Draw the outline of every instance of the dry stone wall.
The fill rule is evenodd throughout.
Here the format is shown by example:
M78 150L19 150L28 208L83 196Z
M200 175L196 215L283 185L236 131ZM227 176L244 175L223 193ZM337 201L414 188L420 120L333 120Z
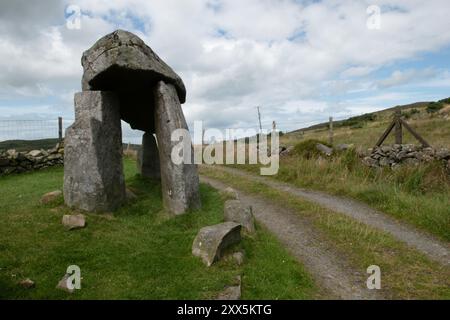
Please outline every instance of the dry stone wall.
M438 161L442 161L444 165L450 168L450 151L447 149L436 149L425 147L409 144L396 144L387 146L389 145L374 148L368 150L370 155L365 157L362 162L371 167L394 167L400 164L417 165L437 160Z
M62 165L64 162L64 144L62 142L57 144L54 148L47 150L34 150L26 152L21 152L11 149L0 153L0 175L6 175L14 173L20 173L42 169L57 165Z

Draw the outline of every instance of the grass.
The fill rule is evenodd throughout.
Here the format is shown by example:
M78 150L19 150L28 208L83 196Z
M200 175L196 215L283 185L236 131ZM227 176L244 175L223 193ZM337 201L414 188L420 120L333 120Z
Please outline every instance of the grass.
M339 144L343 143L348 144L353 144L359 149L364 150L374 146L376 142L386 129L392 120L394 112L391 108L378 112L348 119L343 121L336 121L334 128L334 143ZM402 113L405 117L408 124L435 148L445 147L450 149L450 123L449 119L450 111L450 105L445 103L443 109L435 113L430 114L426 111L428 103L420 104L414 104L407 108L402 109ZM308 129L301 130L283 135L280 140L282 144L293 145L302 140L313 139L323 141L328 141L328 123L323 123ZM403 133L404 143L409 143L418 144L417 140L404 128ZM387 144L394 144L394 135L391 134L384 143Z
M414 167L403 166L396 170L385 169L377 170L364 166L354 152L350 151L329 159L307 158L296 155L280 158L280 171L273 178L301 187L324 191L334 194L348 196L362 201L392 216L433 234L446 241L450 241L450 180L441 163L432 163ZM238 169L244 169L255 173L259 172L259 166L239 165Z
M226 259L209 268L203 265L199 258L192 256L191 251L192 242L200 227L221 222L224 197L209 186L201 185L202 209L169 219L162 207L159 183L136 176L135 163L125 158L124 167L127 185L137 194L138 198L120 209L113 215L86 214L87 228L67 232L61 225L62 214L72 213L60 199L50 205L43 205L38 202L42 194L61 188L63 180L63 168L56 168L0 178L0 214L2 222L0 226L0 299L207 299L215 297L226 285L231 285L238 274L242 274L242 297L248 299L309 299L318 297L318 289L305 271L266 230L257 225L258 233L254 238L245 238L241 244L246 253L246 260L243 266L238 266ZM81 267L82 288L70 295L54 288L65 273L67 267L73 263ZM31 278L37 284L31 289L24 289L17 284L24 278Z
M302 187L355 198L396 218L434 235L445 241L450 241L450 175L441 162L433 162L416 167L402 166L394 170L369 168L363 165L358 153L372 147L392 120L392 109L373 114L373 120L367 119L367 116L356 118L363 126L359 128L341 125L334 130L334 144L353 144L355 149L332 157L319 157L314 151L315 143L319 141L328 141L328 129L324 125L299 133L284 134L280 139L280 144L296 146L290 156L280 158L280 171L272 178ZM450 148L450 122L447 114L439 112L431 115L426 112L426 104L417 104L401 111L405 113L412 111L408 123L436 148L443 147ZM238 168L259 174L260 165L237 165ZM405 128L404 133L404 143L418 143ZM391 134L384 144L394 144L393 134Z
M377 170L365 167L362 163L350 161L351 155L344 155L330 159L307 159L297 156L292 156L281 159L279 173L272 178L282 181L287 182L299 187L325 191L334 194L348 196L357 199L390 215L397 219L408 223L420 229L428 232L446 241L450 241L450 186L445 180L445 173L441 173L442 167L433 163L416 168L410 167L403 167L395 171L387 169ZM259 166L253 165L240 165L236 167L259 175Z
M450 299L450 268L441 266L429 260L425 256L397 241L390 235L367 226L341 214L330 211L319 206L299 199L284 192L278 191L260 183L244 179L237 179L234 175L202 166L201 172L206 175L220 180L240 190L261 196L293 209L299 214L307 217L312 220L315 227L321 232L343 257L348 258L357 269L363 274L361 281L365 281L366 277L365 271L368 266L374 264L380 266L382 273L382 287L387 296L394 299Z

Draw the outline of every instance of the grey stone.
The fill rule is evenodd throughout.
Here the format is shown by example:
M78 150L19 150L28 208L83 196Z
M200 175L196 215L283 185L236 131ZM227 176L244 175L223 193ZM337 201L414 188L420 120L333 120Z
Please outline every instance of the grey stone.
M217 300L240 300L241 296L241 287L240 285L238 286L230 286L224 289L224 291L219 294L217 298Z
M184 213L189 209L198 209L201 205L199 191L199 179L196 165L194 163L194 155L189 133L183 138L190 140L186 142L191 151L190 163L175 164L171 158L172 149L180 143L171 141L172 132L177 129L184 129L188 133L188 128L174 86L160 81L155 88L155 123L157 140L159 142L159 154L161 173L161 178L163 201L165 208L176 215Z
M417 155L420 154L420 153L416 151L411 151L413 152L408 152L406 155L407 158L417 158Z
M115 211L125 200L125 186L123 173L121 128L119 107L116 95L110 92L90 91L75 94L75 123L66 130L64 165L64 196L66 204L71 207L87 211Z
M235 285L226 287L217 297L216 300L240 300L241 296L241 276L239 276L235 279L237 283Z
M47 160L51 161L54 160L61 159L64 157L61 154L57 153L55 154L50 154L47 158Z
M14 173L18 170L17 169L16 167L11 167L12 166L8 167L3 167L2 169L2 173L6 175Z
M58 289L65 291L69 293L73 293L74 291L74 289L70 289L67 284L67 282L70 276L70 274L65 274L64 276L59 282L56 287Z
M352 148L355 146L352 144L339 144L336 146L336 150L340 151L344 151Z
M435 152L433 148L429 147L425 148L424 147L423 151L425 155L433 156Z
M446 149L439 149L441 150L437 150L435 155L438 160L450 159L450 151Z
M70 230L82 228L84 228L86 224L85 222L85 218L83 214L78 214L76 215L64 215L62 219L62 224Z
M381 149L382 152L385 153L390 153L392 151L392 147L390 146L382 146Z
M418 159L414 158L406 158L402 163L406 164L407 165L415 166L419 165L420 161Z
M363 159L363 163L368 166L373 167L377 167L378 165L379 164L377 160L370 157L366 157Z
M192 254L201 258L204 263L208 266L210 266L217 261L223 256L225 249L241 241L241 225L234 222L226 222L202 228L199 232L194 240L192 247Z
M157 179L161 179L160 166L159 156L158 149L156 139L152 133L144 133L142 140L142 147L138 150L137 164L138 170L142 176L149 178Z
M255 232L255 226L254 219L251 206L245 206L238 200L227 200L224 205L224 217L225 221L232 221L241 224L245 231L251 234Z
M42 155L42 151L40 150L33 150L29 152L28 155L32 157L37 157L41 155Z
M244 262L244 253L240 251L233 253L232 257L234 261L235 261L238 266L241 266Z
M41 198L40 201L42 204L47 204L54 201L59 198L62 194L62 191L58 190L44 194Z
M396 158L397 160L401 160L408 157L408 152L407 150L403 150L401 151L396 154Z
M90 90L117 91L122 106L121 111L122 119L129 123L132 128L142 130L146 132L153 132L153 106L152 88L160 81L174 85L180 102L184 103L186 99L186 90L183 82L180 77L137 36L129 32L121 30L117 30L99 39L90 49L83 53L82 64L84 71L82 82L83 91Z
M228 188L224 189L224 194L231 198L235 200L238 200L239 198L238 194L236 190L230 187L226 187Z
M383 167L385 166L389 166L394 162L388 158L384 157L385 158L381 158L379 162L379 165Z
M0 158L0 167L4 167L9 165L9 159L5 158Z
M380 154L376 153L372 155L371 158L378 160L379 159L382 157Z
M286 149L281 152L280 151L280 156L287 156L293 151L294 147L295 146L288 146Z
M14 159L17 155L17 151L14 149L10 149L6 151L6 155L11 159Z
M45 157L43 156L39 156L34 158L34 162L40 164L38 163L43 163L45 159Z
M23 280L19 283L23 288L30 289L28 288L33 288L35 286L35 282L28 278Z
M333 150L333 149L326 146L322 144L318 143L316 145L317 150L326 155L329 156L332 154Z

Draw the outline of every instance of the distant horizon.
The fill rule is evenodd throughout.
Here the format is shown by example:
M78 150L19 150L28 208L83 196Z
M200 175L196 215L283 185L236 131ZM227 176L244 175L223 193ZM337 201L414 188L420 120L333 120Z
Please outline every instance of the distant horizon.
M58 117L51 119L19 119L5 118L0 116L0 142L4 142L16 140L31 141L58 138L50 136L53 134L57 135L58 131L57 130ZM20 132L22 128L16 128L11 132L11 136L9 139L4 135L5 129L2 130L2 121L5 122L9 121L14 122L21 122L19 121L29 122L47 121L54 124L54 128L47 128L48 131L53 132L52 134L37 135L37 138L32 136L31 132L29 138L11 138L18 135L13 132ZM131 129L128 123L122 120L122 141L125 145L129 143L135 145L141 144L142 136L144 133L143 131ZM434 102L432 101L415 101L417 102L412 102L401 105L397 105L359 114L355 114L338 118L333 118L334 121L341 121L352 117L370 113L374 113L395 108L408 106L416 104ZM288 133L298 131L309 128L309 127L322 124L330 121L328 116L318 120L313 120L300 127L287 131L281 129L283 128L277 128L278 131L282 131L284 133ZM63 119L63 133L74 121L74 119ZM256 124L249 128L255 128L258 132L258 124ZM443 100L450 97L436 99L435 101ZM217 128L224 130L229 128ZM199 143L201 142L195 141L193 143ZM269 127L265 128L269 130ZM238 138L244 138L243 136ZM192 125L189 126L191 129Z
M187 89L187 99L183 108L189 127L194 121L203 120L206 127L223 128L259 127L256 106L260 107L262 126L269 128L275 120L280 130L291 131L325 120L330 116L343 118L381 110L388 107L420 101L435 101L450 95L450 35L449 2L445 0L415 1L385 0L374 3L365 0L281 1L185 0L181 4L169 0L149 1L142 0L101 2L81 0L43 0L39 2L40 12L34 11L27 0L0 3L0 119L73 118L73 94L81 89L82 66L80 62L83 51L88 49L100 38L117 29L129 30L146 42L183 80Z

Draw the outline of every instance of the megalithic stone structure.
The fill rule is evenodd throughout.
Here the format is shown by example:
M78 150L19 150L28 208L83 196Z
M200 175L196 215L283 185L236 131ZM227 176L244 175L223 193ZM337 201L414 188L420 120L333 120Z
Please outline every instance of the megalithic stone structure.
M196 165L194 163L194 153L190 140L188 143L191 150L191 154L190 163L185 163L177 164L171 159L172 151L175 145L180 142L171 142L171 135L174 130L180 129L189 130L184 117L178 97L174 86L160 81L155 88L155 123L157 140L161 142L159 146L159 155L161 166L161 177L163 201L165 207L175 214L179 214L183 213L190 208L196 209L200 207L199 186L199 179Z
M199 181L196 165L190 163L174 164L170 156L174 144L171 140L171 130L188 128L180 105L186 101L186 90L182 79L136 35L122 30L118 30L101 38L89 49L83 53L82 62L83 69L82 92L75 95L76 122L66 132L66 145L64 191L66 205L88 211L114 211L125 201L125 186L123 177L122 158L121 120L129 123L131 128L145 131L140 162L140 170L143 175L155 178L161 177L164 204L167 210L175 214L180 214L200 206ZM157 137L157 145L153 135L155 132Z
M119 106L117 96L112 92L86 91L75 94L75 123L67 129L65 141L64 176L64 199L68 206L88 211L114 211L125 201L125 189L122 158L122 141Z
M142 143L142 148L138 151L137 160L137 164L138 170L141 175L145 177L159 180L161 177L159 156L157 143L155 137L152 133L147 132L143 134Z

